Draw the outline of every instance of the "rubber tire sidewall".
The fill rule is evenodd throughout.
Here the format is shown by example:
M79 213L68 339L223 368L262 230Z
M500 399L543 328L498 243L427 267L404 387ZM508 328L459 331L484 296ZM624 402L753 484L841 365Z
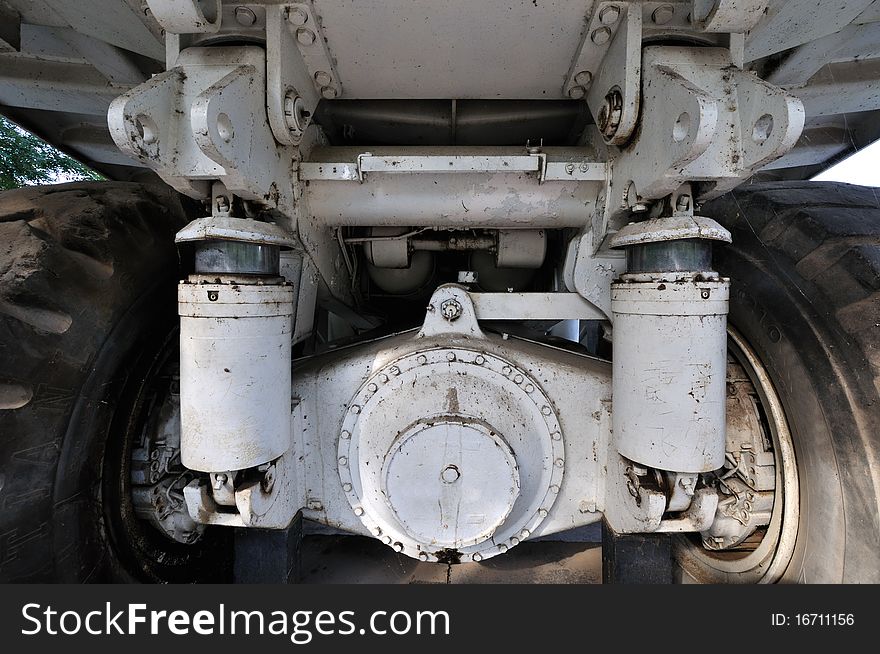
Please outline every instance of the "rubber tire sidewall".
M876 389L857 373L866 366L860 352L846 346L847 338L824 313L801 292L797 273L772 257L757 257L761 246L744 238L716 251L716 268L732 280L729 321L753 349L768 372L783 405L792 434L800 489L800 516L794 553L781 581L809 583L880 582L877 548L877 491L866 468L873 453L866 448L865 434L871 434L871 418L859 408L876 400Z

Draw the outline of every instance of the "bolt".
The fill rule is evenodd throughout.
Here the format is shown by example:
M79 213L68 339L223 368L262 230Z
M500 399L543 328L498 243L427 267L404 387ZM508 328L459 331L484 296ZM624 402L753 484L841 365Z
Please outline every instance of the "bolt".
M317 37L313 31L307 28L301 28L296 31L296 36L297 40L301 45L308 46L312 45L316 40Z
M228 197L224 195L218 195L215 199L215 204L216 210L220 213L228 213L230 209L230 202Z
M554 484L549 487L549 490L553 493L557 495L560 489L559 486Z
M339 465L343 467L347 466L348 462L348 461L347 457L343 456L339 457L338 461Z
M350 412L354 414L359 414L361 411L361 407L358 405L352 405L350 408Z
M676 210L680 212L685 212L689 210L691 206L691 196L686 194L678 196L676 203Z
M548 513L548 511L547 510L542 508L543 509L539 509L538 514L541 518L547 517Z
M209 301L213 302L217 301L219 296L218 291L208 291L208 292L207 296Z
M475 363L478 365L483 365L485 362L484 356L478 355L475 359Z
M510 542L512 546L516 546L520 542L519 538L515 537L511 537Z
M626 486L631 496L635 498L639 498L639 492L636 486L631 480L627 480Z
M586 87L590 85L592 81L592 72L584 70L577 73L574 78L575 83L583 87Z
M374 383L370 383L367 388L369 392L376 392L378 388L376 384Z
M507 551L508 548L507 545L506 545L502 543L498 545L499 552L503 553Z
M595 45L602 45L606 43L610 40L611 34L611 30L607 27L601 27L594 30L591 35L591 39Z
M551 436L552 440L559 441L561 438L561 433L557 431L556 431L551 434Z
M561 468L565 467L564 466L564 460L561 458L557 458L554 463L555 463L556 467Z
M344 483L343 486L343 490L346 492L350 492L352 489L352 484L348 483Z
M419 355L417 358L417 362L421 365L425 365L427 362L427 358L423 355Z
M573 163L567 163L565 167L565 169L566 173L570 175L573 174L575 167Z
M526 384L525 389L526 392L528 393L532 393L534 390L534 386L531 384Z
M518 374L514 376L514 381L517 385L521 384L524 380L523 376Z
M451 362L456 360L456 356L454 352L447 352L446 357L447 361Z
M395 542L393 546L393 548L396 552L401 553L403 552L404 548L403 544L400 542Z
M271 493L274 486L275 478L275 466L271 465L265 472L261 481L261 486L262 490L266 493Z
M392 375L396 376L400 375L401 372L398 366L392 366L389 370L389 371Z
M541 412L544 416L548 416L552 414L552 409L548 406L546 405L541 408Z
M254 25L257 19L255 13L249 7L240 6L235 8L234 14L236 21L241 25L246 27Z
M392 541L391 537L390 536L386 536L383 538L383 542L387 545L390 545Z
M422 551L423 552L419 552L418 556L421 561L427 561L429 557L429 556L426 552Z
M284 106L285 124L289 131L296 134L302 133L305 129L307 125L311 114L306 109L302 98L293 91L288 91L284 99Z
M600 108L597 120L597 125L606 140L610 140L616 133L619 127L622 114L622 109L623 99L620 90L615 87L607 93Z
M704 299L709 299L710 295L710 290L708 289L702 289L701 292L701 298Z
M460 472L458 468L454 465L447 465L441 473L441 480L445 483L450 484L455 482L461 477Z
M296 26L301 26L307 23L308 19L308 14L302 8L296 7L290 9L287 15L287 20Z
M363 508L359 507L355 507L354 511L355 515L360 517L361 516L365 513L364 512Z
M463 313L463 307L456 299L448 299L441 304L441 313L446 321L452 322L458 319Z
M326 99L335 99L338 95L338 90L333 86L328 85L321 88L320 91L322 97Z
M388 382L389 379L387 375L383 373L379 375L379 378L380 380L383 384Z
M474 553L472 556L472 560L476 562L480 562L481 561L483 557L480 553Z
M341 437L344 441L349 439L351 435L349 431L345 430L344 429L341 433Z
M527 529L523 529L520 533L520 537L523 539L527 539L530 535L531 532Z
M228 475L223 473L215 475L214 488L215 490L219 490L221 488L226 484L228 480Z
M616 5L611 5L603 8L599 13L599 18L600 22L606 25L610 25L614 23L618 20L620 14L620 10Z
M674 14L674 7L671 5L660 5L652 14L652 20L655 24L662 25L670 21Z
M586 95L586 90L583 86L575 85L568 90L568 94L569 98L576 100L581 99Z
M319 87L325 87L331 84L332 80L331 74L325 71L317 71L314 75L314 79Z

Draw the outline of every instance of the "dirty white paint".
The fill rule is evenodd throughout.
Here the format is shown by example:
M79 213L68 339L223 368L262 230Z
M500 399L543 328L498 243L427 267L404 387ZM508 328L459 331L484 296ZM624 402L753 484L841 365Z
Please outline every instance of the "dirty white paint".
M614 398L613 429L619 452L626 457L648 467L683 472L707 472L720 468L724 464L725 438L726 317L728 309L729 281L720 279L705 282L693 275L623 275L623 281L612 284L612 310L614 314L613 347L613 378Z
M182 432L181 449L183 465L198 471L230 471L254 467L280 457L290 446L291 341L294 292L289 285L261 285L242 283L186 283L178 288L181 355L180 383Z

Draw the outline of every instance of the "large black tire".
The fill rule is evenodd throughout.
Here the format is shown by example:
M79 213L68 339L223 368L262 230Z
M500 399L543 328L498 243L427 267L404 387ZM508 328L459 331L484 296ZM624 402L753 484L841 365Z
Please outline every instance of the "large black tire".
M880 364L880 203L875 189L836 183L795 182L750 184L707 204L700 213L720 221L733 233L733 244L716 249L715 268L731 279L730 323L751 347L765 367L781 401L792 434L799 484L799 518L793 552L780 582L880 582ZM702 581L748 581L748 576L722 575Z
M0 581L187 581L224 577L222 547L210 542L191 547L176 544L134 518L125 480L131 422L143 385L161 356L174 357L176 316L174 292L178 266L173 234L189 219L181 198L167 189L126 183L86 183L21 189L0 194Z

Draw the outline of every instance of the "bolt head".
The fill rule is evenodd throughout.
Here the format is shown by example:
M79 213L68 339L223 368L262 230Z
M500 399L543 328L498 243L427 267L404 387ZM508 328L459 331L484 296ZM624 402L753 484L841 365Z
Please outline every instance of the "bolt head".
M585 87L591 84L592 80L592 72L584 70L577 73L574 78L575 83L581 86Z
M427 561L429 557L430 556L424 551L419 553L418 558L422 561Z
M460 471L456 466L452 465L447 465L441 473L441 479L444 483L449 484L455 483L459 479L461 475Z
M618 19L620 15L620 10L616 5L611 5L603 8L599 13L600 22L606 25L614 24Z
M317 71L314 75L314 79L318 86L323 87L330 85L332 81L332 77L329 72L323 71Z
M315 33L311 30L307 28L302 27L296 31L296 36L297 40L300 44L305 46L309 46L315 43L317 37Z
M328 85L321 88L320 92L322 97L326 99L335 99L338 95L338 90L333 86Z
M658 25L662 25L665 24L671 20L674 14L675 8L671 5L662 5L656 9L652 14L652 22Z
M476 562L480 562L481 561L483 557L480 553L474 553L472 556L472 560Z
M287 20L292 24L296 26L301 26L307 23L308 19L308 15L306 11L299 7L291 8L287 16Z
M355 515L360 517L361 516L365 513L364 512L363 508L359 507L356 507L354 510Z
M452 322L458 319L463 313L463 308L459 301L452 298L441 303L441 308L440 306L441 313L445 320Z
M577 85L571 87L568 92L569 98L577 100L585 97L586 93L586 90L583 86Z
M257 19L255 13L249 7L239 6L234 11L235 20L241 25L246 27L254 25Z
M603 45L609 41L611 37L611 30L607 27L600 27L591 32L591 39L594 44L599 45Z

